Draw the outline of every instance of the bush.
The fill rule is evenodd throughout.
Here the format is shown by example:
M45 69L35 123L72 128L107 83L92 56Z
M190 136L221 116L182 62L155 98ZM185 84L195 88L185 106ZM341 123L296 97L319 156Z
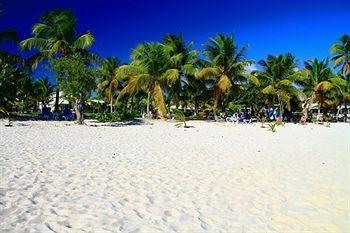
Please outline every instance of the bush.
M134 119L135 115L135 113L129 112L117 112L113 113L99 113L95 115L95 119L99 121L100 122L113 122L128 121Z

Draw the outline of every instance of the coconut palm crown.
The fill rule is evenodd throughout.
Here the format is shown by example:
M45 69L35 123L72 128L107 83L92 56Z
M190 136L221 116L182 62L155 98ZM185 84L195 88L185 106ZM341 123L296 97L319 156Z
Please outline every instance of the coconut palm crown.
M331 59L334 61L333 66L334 68L341 67L342 72L344 76L348 75L350 72L350 36L348 35L344 35L340 37L339 42L332 45L330 52L333 54L337 54Z
M292 54L284 54L276 56L270 54L266 60L262 60L257 63L262 66L263 70L253 72L259 79L262 84L263 89L260 91L264 94L271 97L271 102L270 100L271 107L274 107L276 100L279 105L280 109L280 114L282 114L285 106L289 111L290 107L290 103L292 98L297 98L301 97L302 92L296 87L295 82L303 77L302 71L296 71L297 62Z
M39 52L32 56L31 60L34 68L42 61L47 58L53 57L55 55L62 56L66 56L70 54L75 50L81 50L88 49L94 42L94 37L90 32L86 32L80 35L77 34L77 23L74 14L69 10L60 10L56 9L42 15L39 20L40 22L36 24L32 27L32 31L33 37L24 40L20 42L20 47L24 50L30 50L35 49L39 51Z
M249 65L252 62L246 58L245 53L247 49L246 46L240 49L237 46L233 37L234 36L226 36L219 33L216 38L209 38L209 44L204 45L205 52L203 54L207 56L208 60L200 60L204 68L203 68L195 74L197 78L212 79L214 80L213 94L214 100L213 113L215 118L216 116L219 101L223 93L226 93L231 90L236 93L240 84L246 80L249 79L258 85L258 80L252 75L245 73L245 67Z
M173 67L172 58L166 45L159 43L145 43L140 45L135 49L133 51L131 56L133 61L128 65L120 66L118 73L119 77L127 76L130 78L127 84L119 94L118 99L122 98L126 94L135 94L140 91L143 91L147 93L147 115L150 115L150 110L151 100L157 110L157 113L161 118L165 116L166 112L166 106L164 100L164 91L167 87L169 83L175 83L180 77L180 71Z

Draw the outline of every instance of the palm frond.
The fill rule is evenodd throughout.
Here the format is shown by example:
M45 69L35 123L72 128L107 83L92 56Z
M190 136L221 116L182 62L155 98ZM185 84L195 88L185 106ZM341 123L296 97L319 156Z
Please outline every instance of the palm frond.
M213 77L220 75L220 72L218 68L212 67L208 67L204 68L197 72L195 76L200 79L204 78L208 78Z
M171 69L167 70L164 74L163 77L164 78L167 80L172 81L170 82L174 83L179 79L180 75L179 70L175 69Z
M86 49L90 47L91 47L95 40L93 35L89 32L87 32L81 35L74 41L73 46L80 49Z
M24 40L20 42L20 46L22 50L26 50L24 51L30 50L34 48L34 49L43 50L47 50L49 45L49 44L48 40L41 38L36 38L32 37L34 38L29 38Z
M218 83L218 87L223 91L221 92L226 92L228 90L232 87L232 85L231 81L228 76L224 75L221 75L219 80Z
M275 88L271 85L270 85L266 87L261 90L262 93L265 94L269 95L274 94L276 93Z

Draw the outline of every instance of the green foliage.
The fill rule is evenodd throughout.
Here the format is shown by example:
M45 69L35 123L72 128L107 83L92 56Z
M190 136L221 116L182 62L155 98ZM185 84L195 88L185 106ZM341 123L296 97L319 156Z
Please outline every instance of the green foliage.
M117 58L109 57L103 61L102 65L99 72L99 77L97 89L99 96L105 99L105 101L111 104L110 110L113 112L113 102L116 92L117 89L122 87L122 83L120 78L118 76L117 78L117 73L119 65L119 59Z
M234 102L229 102L228 107L228 111L231 113L239 112L241 109L241 105L238 104Z
M271 98L270 102L270 106L274 106L276 99L280 107L280 112L283 113L283 106L285 106L289 111L291 107L291 101L293 98L298 100L302 94L301 90L298 89L295 84L297 80L301 79L303 76L303 72L299 71L295 71L297 63L293 55L289 54L285 54L276 56L269 55L266 61L264 60L259 61L259 64L263 67L263 71L257 71L253 73L256 75L260 81L262 88L260 92L266 96Z
M82 58L78 53L73 55L64 57L56 59L52 61L52 70L56 72L59 83L60 88L71 102L76 103L86 101L90 96L91 92L95 89L96 85L96 80L97 72L95 68L91 66L87 60Z
M100 122L116 122L127 121L131 120L135 118L135 113L129 112L116 112L112 113L99 113L95 115L95 119L99 121Z
M196 73L196 77L200 79L208 79L213 81L214 85L213 84L212 96L215 100L213 108L213 112L215 117L220 98L221 98L224 93L231 91L236 92L239 86L248 81L252 81L253 83L258 84L256 77L245 73L245 69L251 62L246 58L245 54L247 47L239 49L235 42L234 38L231 36L226 36L219 33L216 38L209 38L209 44L204 45L205 53L209 60L201 60L200 63L202 69Z
M118 99L123 98L125 94L134 95L141 91L148 93L156 106L158 115L162 117L166 114L166 108L164 98L164 91L169 85L169 83L175 83L180 76L178 70L174 69L172 62L172 57L167 46L160 43L144 43L133 50L132 55L133 62L131 64L120 67L119 72L119 77L126 76L130 77L128 83L120 93Z
M54 91L54 87L53 86L47 78L43 78L35 81L34 86L35 89L34 90L36 99L44 105L46 105L51 99L51 95Z
M333 73L329 67L329 63L328 59L321 61L316 60L318 59L312 59L304 63L306 71L306 78L298 83L304 88L304 92L308 98L308 106L310 111L313 103L317 101L320 112L324 108L329 108L336 104L339 99L337 99L336 95L341 95L346 93L341 93L343 84L341 79L336 78Z
M23 50L30 50L35 49L39 50L42 55L46 57L51 57L57 54L63 55L64 56L80 50L88 49L94 42L94 37L90 32L86 32L80 35L77 35L77 26L75 17L72 11L68 10L62 10L56 9L42 15L39 20L40 22L34 25L32 29L33 37L24 40L19 44ZM33 64L37 66L37 63Z
M333 66L334 68L341 67L342 74L345 76L349 74L350 74L350 36L346 34L344 35L343 35L339 38L339 42L332 45L330 52L336 55L332 57L333 63L334 61Z
M281 120L277 120L275 124L277 125L275 126L279 126L283 125L283 121Z
M24 97L28 96L28 92L27 87L31 85L32 81L25 69L24 63L22 58L16 55L11 54L5 51L0 51L0 107L1 107L9 112L13 110L16 101L20 100L25 99Z

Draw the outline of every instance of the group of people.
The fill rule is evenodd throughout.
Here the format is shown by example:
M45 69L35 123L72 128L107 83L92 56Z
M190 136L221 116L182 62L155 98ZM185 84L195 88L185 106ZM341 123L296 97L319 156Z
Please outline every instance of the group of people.
M235 123L241 123L239 122L248 123L252 123L252 122L257 120L256 118L252 118L250 112L246 111L239 113L233 113L231 117L228 117L225 112L220 113L219 119Z

